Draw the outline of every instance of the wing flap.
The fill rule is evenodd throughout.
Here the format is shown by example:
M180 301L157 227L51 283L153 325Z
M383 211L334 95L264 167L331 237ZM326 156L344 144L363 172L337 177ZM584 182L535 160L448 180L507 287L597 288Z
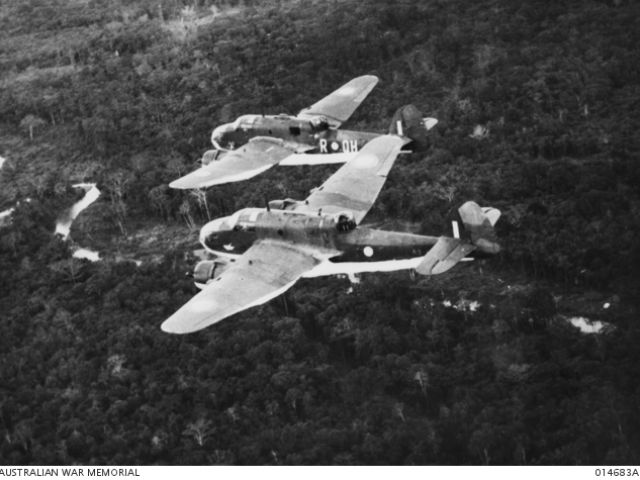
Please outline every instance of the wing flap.
M371 75L365 75L353 79L342 86L327 96L307 108L300 111L297 118L304 119L310 119L317 116L326 116L333 128L336 128L350 117L379 81L378 77Z
M170 188L185 189L202 188L227 183L239 181L251 178L274 166L297 150L278 139L267 137L257 137L252 139L244 147L228 152L219 160L214 161L170 183Z
M264 240L257 242L238 259L235 264L217 277L162 324L162 331L179 334L189 333L203 329L245 309L262 304L279 295L292 286L302 275L316 266L320 261L312 253L283 242Z

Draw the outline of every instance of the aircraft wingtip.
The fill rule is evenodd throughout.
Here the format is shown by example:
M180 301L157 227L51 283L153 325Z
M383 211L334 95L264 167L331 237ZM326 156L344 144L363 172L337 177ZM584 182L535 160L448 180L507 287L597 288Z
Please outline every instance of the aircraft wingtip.
M182 178L173 181L169 183L169 187L175 189L181 189L185 190L188 189L192 189L203 188L203 185L196 182L186 180Z
M195 322L191 321L189 318L184 316L184 314L181 315L177 312L163 322L160 327L163 332L171 334L183 335L195 332L203 329L205 327Z
M430 130L434 127L439 123L439 120L435 118L431 117L426 117L424 118L423 119L423 123L426 129L426 130Z
M191 333L188 331L186 331L180 328L175 328L179 326L172 324L167 321L165 321L161 326L161 330L166 333L173 334L182 334Z
M176 333L172 327L168 322L169 321L166 321L162 323L160 327L163 332L168 333Z

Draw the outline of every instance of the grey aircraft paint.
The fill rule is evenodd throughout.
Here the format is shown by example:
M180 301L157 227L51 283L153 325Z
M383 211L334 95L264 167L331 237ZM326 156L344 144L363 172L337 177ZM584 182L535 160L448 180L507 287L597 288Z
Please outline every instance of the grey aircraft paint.
M328 251L335 251L336 255L329 260L335 262L355 261L370 262L411 258L424 255L437 241L439 237L417 235L408 233L384 231L357 226L349 221L347 214L332 216L326 215L312 216L300 213L277 210L244 209L231 216L216 220L208 226L203 227L204 234L201 238L204 246L213 253L224 255L241 255L258 239L274 239L322 248Z

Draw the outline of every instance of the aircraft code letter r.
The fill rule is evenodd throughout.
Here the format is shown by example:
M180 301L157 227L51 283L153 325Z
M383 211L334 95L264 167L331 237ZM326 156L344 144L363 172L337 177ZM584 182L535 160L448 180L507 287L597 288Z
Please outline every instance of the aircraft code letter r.
M327 148L327 140L325 139L320 139L319 141L320 153L328 153Z

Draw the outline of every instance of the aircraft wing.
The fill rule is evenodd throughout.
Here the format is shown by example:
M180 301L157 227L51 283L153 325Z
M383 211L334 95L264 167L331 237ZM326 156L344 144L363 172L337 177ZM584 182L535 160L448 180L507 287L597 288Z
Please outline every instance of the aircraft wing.
M354 220L359 224L373 205L386 180L388 174L407 139L394 135L384 135L374 139L365 145L354 158L350 160L338 170L321 186L315 189L305 201L291 206L291 210L316 214L320 209L322 214L334 214L342 212L351 212L354 216Z
M262 304L279 295L289 288L305 273L321 262L312 252L288 243L271 240L260 240L238 258L233 265L224 271L170 317L161 326L162 330L169 333L182 334L200 330L248 308Z
M337 128L349 118L380 80L376 76L370 75L365 75L353 79L311 106L300 111L298 118L307 120L317 116L325 116L333 128Z
M202 188L210 186L239 181L251 178L279 163L282 160L299 150L299 144L290 145L279 139L268 137L255 137L242 147L228 152L219 160L214 161L170 183L170 187L178 189L187 189Z

